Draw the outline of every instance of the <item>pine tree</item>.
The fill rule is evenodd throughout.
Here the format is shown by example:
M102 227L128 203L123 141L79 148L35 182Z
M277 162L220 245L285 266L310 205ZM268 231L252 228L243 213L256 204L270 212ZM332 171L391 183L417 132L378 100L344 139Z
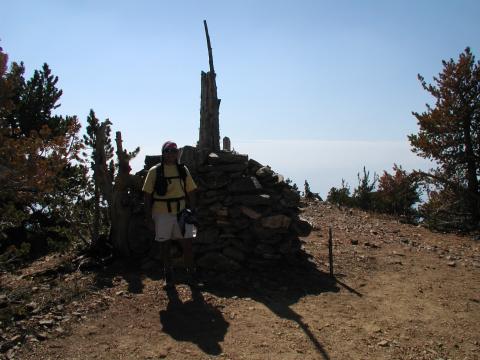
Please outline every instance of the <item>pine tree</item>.
M0 210L2 214L0 230L17 229L24 234L31 233L37 228L44 232L50 231L48 235L51 239L53 233L59 234L64 231L50 230L66 220L78 194L74 192L79 188L72 185L82 173L79 156L82 146L79 136L80 124L75 116L64 117L53 114L62 91L56 88L57 78L53 76L45 63L41 71L36 71L30 80L25 81L23 64L12 63L8 69L8 56L0 49ZM17 235L15 241L22 241Z
M114 153L111 137L111 122L107 119L102 122L99 121L92 108L87 118L87 133L84 137L84 142L91 149L90 164L93 171L94 193L94 224L92 236L92 246L96 248L99 244L100 226L108 227L108 216L106 221L101 222L101 204L102 198L107 204L107 209L111 207L114 173L113 157Z
M363 167L363 176L361 176L359 172L357 175L358 181L358 186L354 190L352 199L355 206L365 210L375 210L374 207L374 196L377 182L378 178L376 174L373 175L373 180L370 180L370 172Z
M444 190L452 191L465 200L465 206L470 215L470 224L478 228L480 219L480 197L479 186L480 164L480 62L476 62L471 50L467 47L460 55L458 60L443 61L443 70L438 76L433 78L433 84L427 84L422 75L417 75L423 88L435 98L435 103L433 107L427 104L427 110L422 113L412 112L418 121L419 133L410 135L409 139L414 151L420 156L433 160L439 165L434 173L423 174L439 184Z

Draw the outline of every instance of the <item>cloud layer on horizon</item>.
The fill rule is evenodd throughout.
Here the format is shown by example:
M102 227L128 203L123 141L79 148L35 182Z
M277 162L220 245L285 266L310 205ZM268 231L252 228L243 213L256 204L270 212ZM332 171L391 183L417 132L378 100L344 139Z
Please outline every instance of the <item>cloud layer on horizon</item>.
M357 173L362 171L364 165L373 176L373 173L382 174L385 169L390 173L394 163L401 165L405 170L420 169L425 170L431 168L433 163L417 156L412 152L408 141L373 141L341 140L337 141L323 140L259 140L255 141L240 141L234 144L235 151L248 154L252 158L265 165L270 165L272 169L293 180L302 190L305 179L309 182L311 189L324 197L331 187L340 185L342 178L353 188L358 184Z

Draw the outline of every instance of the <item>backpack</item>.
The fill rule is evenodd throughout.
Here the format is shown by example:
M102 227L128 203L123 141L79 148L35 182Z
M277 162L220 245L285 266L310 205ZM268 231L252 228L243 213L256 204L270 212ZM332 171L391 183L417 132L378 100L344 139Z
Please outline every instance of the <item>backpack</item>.
M181 184L184 194L186 194L185 185L187 174L186 168L184 164L176 164L177 166L178 176L168 177L164 177L164 167L162 162L156 169L156 176L155 181L154 190L159 196L163 196L166 194L168 186L170 182L169 179L175 179L179 178L181 180Z

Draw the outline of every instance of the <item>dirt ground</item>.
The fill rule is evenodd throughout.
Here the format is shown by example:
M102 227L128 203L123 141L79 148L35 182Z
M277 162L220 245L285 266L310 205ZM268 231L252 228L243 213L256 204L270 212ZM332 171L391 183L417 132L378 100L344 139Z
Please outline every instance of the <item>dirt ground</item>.
M309 205L302 215L314 224L314 231L304 241L305 254L289 264L267 271L258 268L235 274L203 274L205 286L193 289L184 283L180 270L176 289L167 292L162 288L163 282L155 271L146 273L118 263L98 272L83 273L78 271L52 274L44 269L62 261L62 257L49 257L13 274L1 273L2 294L20 305L28 292L27 313L8 325L4 323L0 334L3 344L1 357L15 359L327 359L480 359L480 242L470 237L433 233L421 227L403 224L396 220L355 210L341 209L326 203L317 202ZM328 226L333 230L335 280L328 276ZM70 299L56 295L67 289L73 294Z

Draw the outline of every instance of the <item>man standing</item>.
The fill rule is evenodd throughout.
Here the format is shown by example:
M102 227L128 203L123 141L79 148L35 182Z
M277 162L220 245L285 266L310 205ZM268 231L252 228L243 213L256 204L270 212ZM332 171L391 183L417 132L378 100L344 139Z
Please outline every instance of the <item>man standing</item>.
M147 223L154 222L155 232L155 244L154 249L159 247L163 258L165 282L167 288L173 287L173 278L170 252L171 240L179 240L182 246L185 264L189 272L193 277L194 267L192 247L193 231L193 226L186 226L183 234L178 223L177 217L180 212L188 207L192 208L196 205L194 193L197 187L186 166L178 163L178 150L176 142L167 141L162 147L162 162L154 166L148 171L143 188L145 195L145 214Z

